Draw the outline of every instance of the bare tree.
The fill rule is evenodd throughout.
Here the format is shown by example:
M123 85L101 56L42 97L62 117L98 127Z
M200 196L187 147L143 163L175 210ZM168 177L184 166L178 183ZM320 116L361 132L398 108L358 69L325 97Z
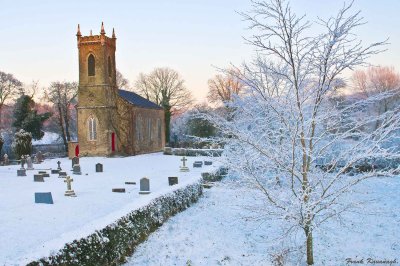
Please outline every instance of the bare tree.
M0 120L1 122L2 114L2 109L4 105L7 101L10 101L15 99L19 96L24 94L24 90L21 82L17 79L11 74L10 74L0 71ZM1 128L2 127L0 123L0 130Z
M355 93L361 93L362 97L368 97L384 93L388 93L393 94L391 97L387 97L378 102L372 109L373 115L379 116L383 113L391 109L395 108L399 105L400 95L400 76L393 67L370 67L368 70L364 71L359 70L354 73L352 77L353 84L355 88ZM375 124L375 129L379 128L380 120L377 120Z
M380 42L365 46L357 40L353 30L364 23L358 13L350 14L351 4L340 9L337 15L326 20L318 19L319 29L324 31L316 36L311 36L309 30L314 24L296 15L284 0L270 0L268 1L253 1L253 11L243 14L254 33L247 41L257 50L257 58L249 64L245 64L240 78L245 87L244 93L229 104L233 111L232 119L227 119L221 116L200 113L199 117L209 118L225 137L220 140L226 143L224 155L226 163L233 173L258 189L267 200L260 210L260 215L275 216L285 229L283 235L298 232L303 232L306 261L308 265L314 265L313 233L322 223L354 207L355 202L347 202L344 197L364 180L378 176L392 176L397 166L389 167L389 162L399 160L399 153L387 145L391 140L396 139L400 125L399 111L389 111L379 116L353 116L355 112L359 113L366 107L390 95L378 94L355 102L343 108L338 108L330 102L331 97L339 87L337 83L344 71L363 64L368 57L380 52L380 47L386 42ZM372 133L357 130L376 118L383 122ZM375 160L384 160L388 164L380 167L370 167ZM348 121L344 124L336 118L342 116ZM332 121L327 128L326 121Z
M220 73L208 81L209 93L208 91L207 99L212 103L218 103L223 102L221 103L232 101L234 95L239 95L243 89L243 85L237 77L240 73L237 69L231 69L222 75Z
M116 72L116 84L118 89L121 89L130 90L129 81L129 80L124 77L122 73L118 70Z
M49 88L47 89L46 94L47 99L53 104L58 121L59 128L63 138L64 146L68 152L68 143L71 139L70 125L71 121L71 107L77 95L78 89L78 84L75 82L52 82Z
M190 106L193 101L191 94L184 85L184 81L176 71L172 69L164 67L165 68L156 68L151 73L147 74L140 73L136 82L136 91L141 95L151 101L161 106L165 112L165 136L167 141L169 141L170 135L170 124L171 116L176 112L181 112Z

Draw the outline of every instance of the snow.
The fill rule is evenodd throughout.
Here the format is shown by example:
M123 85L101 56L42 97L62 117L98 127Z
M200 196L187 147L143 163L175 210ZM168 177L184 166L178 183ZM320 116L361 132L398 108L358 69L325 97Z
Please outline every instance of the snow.
M194 206L170 219L150 236L147 241L139 245L132 257L128 259L127 265L195 265L272 265L273 254L278 254L288 246L279 244L279 234L282 221L260 215L260 210L255 206L266 203L258 192L238 184L231 180L225 180L209 190L205 190L204 196ZM368 258L394 260L400 261L400 196L398 192L400 188L400 178L396 178L383 180L377 179L366 181L365 185L360 186L359 192L367 192L350 194L347 200L351 200L355 197L366 200L377 199L367 204L357 212L348 213L342 216L342 224L332 220L319 230L314 232L314 247L315 265L347 265L346 258L358 259L364 258L365 263ZM285 256L285 265L304 265L305 258L298 254L304 250L298 252L290 253ZM285 239L286 242L295 242L302 239Z
M151 154L120 158L87 157L79 158L83 175L71 175L71 161L66 158L47 160L41 164L34 164L35 170L27 171L27 177L17 177L18 165L0 167L0 239L8 241L0 241L0 265L20 265L50 254L62 248L64 244L88 235L107 226L131 211L147 204L153 199L161 195L183 187L199 180L202 172L214 171L218 164L192 169L191 165L196 160L201 160L205 157L188 157L187 163L190 168L190 172L184 173L179 172L180 161L181 157L175 156L167 156L160 153ZM52 168L57 169L57 160L61 160L61 168L74 179L72 186L78 196L74 198L63 196L67 186L63 179L53 174L43 182L33 182L33 174L40 170ZM34 204L34 192L52 192L54 205ZM150 179L150 188L152 193L148 195L139 195L139 179L146 176ZM168 186L168 176L179 176L179 184L172 187ZM95 163L103 163L104 173L95 173ZM112 188L126 188L126 193L111 193ZM134 181L138 185L125 185L124 181Z
M32 140L32 145L36 145L51 144L56 144L64 142L62 140L62 139L59 134L51 132L44 132L44 136L39 140Z

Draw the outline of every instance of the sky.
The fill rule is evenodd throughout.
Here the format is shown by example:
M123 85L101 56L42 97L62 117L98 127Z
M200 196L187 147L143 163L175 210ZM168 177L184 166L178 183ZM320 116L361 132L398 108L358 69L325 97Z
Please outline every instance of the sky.
M251 0L124 0L107 1L99 0L77 1L29 0L0 0L0 71L12 74L27 85L35 79L42 86L47 86L53 81L78 81L78 53L76 39L77 24L80 23L82 35L89 35L90 29L95 34L99 34L102 20L104 22L106 33L109 37L114 27L117 38L117 46L116 59L117 69L133 84L139 73L148 73L156 67L169 67L177 70L185 81L186 87L191 91L198 102L204 101L208 91L207 81L218 73L218 69L227 67L231 64L238 65L244 61L250 61L253 54L253 48L245 43L243 38L251 34L239 13L251 10ZM390 44L386 47L387 51L370 59L370 63L377 65L394 66L400 72L400 17L398 13L400 9L400 0L355 0L353 11L361 10L361 14L368 23L356 31L360 39L368 43L389 39ZM293 10L300 15L305 14L308 20L315 21L317 17L326 18L335 14L338 9L343 6L344 0L291 0Z

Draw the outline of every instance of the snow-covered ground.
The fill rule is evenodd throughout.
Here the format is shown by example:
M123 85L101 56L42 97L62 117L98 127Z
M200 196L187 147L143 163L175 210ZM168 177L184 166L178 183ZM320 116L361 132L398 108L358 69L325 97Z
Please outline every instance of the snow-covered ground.
M188 174L179 172L180 161L181 157L175 156L165 156L160 153L121 158L104 158L100 157L88 158L81 158L80 163L82 170L82 175L71 175L71 161L65 158L60 159L62 169L73 177L72 189L77 193L77 198L65 197L66 184L63 178L58 178L58 175L52 175L43 182L33 182L33 174L44 169L56 168L58 159L48 160L39 165L34 164L35 170L27 171L27 177L17 177L17 169L21 166L0 166L0 265L22 265L34 259L40 258L60 249L66 243L85 236L112 223L129 212L146 204L152 199L196 181L201 177L201 172L208 172L217 167L217 163L201 168L191 168L193 161L205 159L201 157L189 157L187 162L191 170ZM54 204L34 204L34 192L52 192ZM147 176L150 180L151 195L139 195L139 179ZM168 186L168 176L179 176L179 184L173 187ZM95 173L95 166L98 162L103 163L104 173ZM126 193L113 193L111 188L126 188ZM134 181L138 185L125 185L125 181Z
M150 236L148 240L139 246L126 265L272 265L272 254L279 254L285 247L278 244L280 221L257 215L259 211L256 206L264 201L257 192L244 187L231 180L225 180L211 189L205 191L205 195L193 206L187 210L169 219L166 223ZM368 180L359 190L367 193L349 195L348 200L361 197L366 200L376 199L376 201L368 203L356 213L350 213L343 216L343 225L333 220L314 233L314 246L315 265L348 265L346 259L351 257L352 261L363 258L366 265L368 258L392 260L396 259L399 266L400 262L400 178L380 180ZM285 265L304 265L304 258L300 258L298 252L286 254ZM286 242L297 241L293 239L286 239ZM369 264L373 265L389 265L387 264Z

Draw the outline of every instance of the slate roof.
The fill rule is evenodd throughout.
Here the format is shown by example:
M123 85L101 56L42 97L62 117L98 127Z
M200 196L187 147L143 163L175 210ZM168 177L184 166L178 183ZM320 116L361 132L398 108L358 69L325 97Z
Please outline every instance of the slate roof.
M145 108L156 109L163 109L160 106L142 97L135 93L128 91L119 89L118 92L119 96L121 97L130 103L136 106Z

